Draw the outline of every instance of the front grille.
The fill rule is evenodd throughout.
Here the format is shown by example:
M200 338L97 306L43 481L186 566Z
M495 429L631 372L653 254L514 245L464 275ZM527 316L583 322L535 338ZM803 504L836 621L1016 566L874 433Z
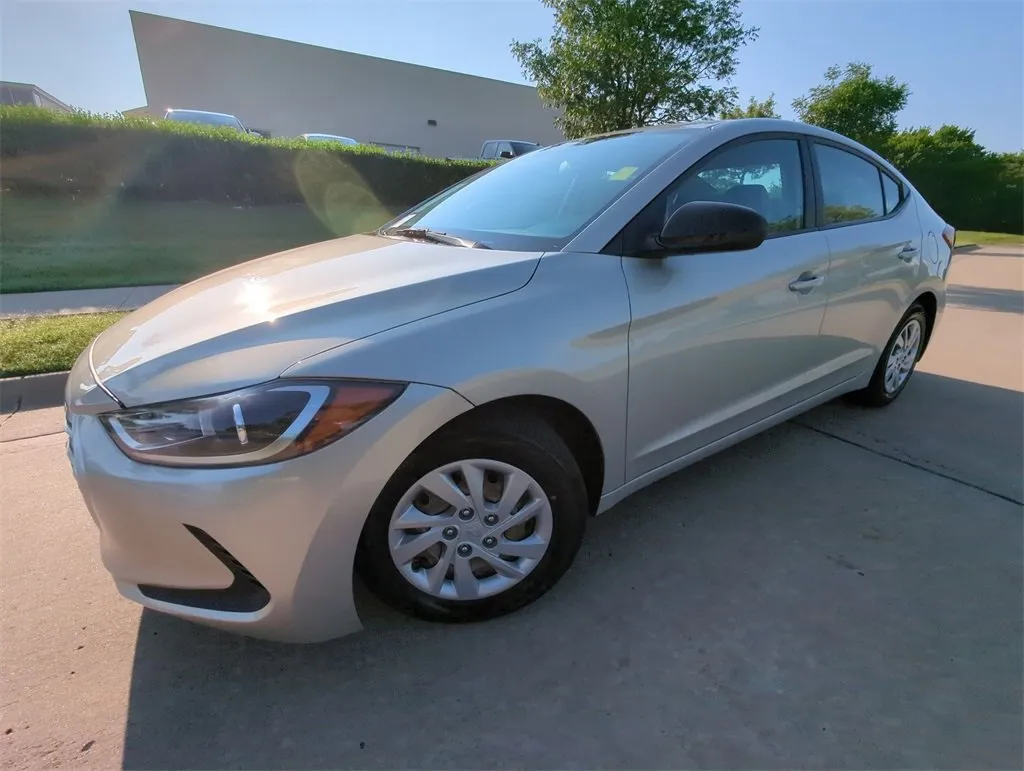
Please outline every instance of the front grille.
M190 607L225 612L248 613L259 611L269 603L270 596L268 591L243 564L209 534L197 527L185 525L186 529L223 564L230 570L234 579L232 584L224 589L187 589L139 584L139 590L145 596L154 600Z

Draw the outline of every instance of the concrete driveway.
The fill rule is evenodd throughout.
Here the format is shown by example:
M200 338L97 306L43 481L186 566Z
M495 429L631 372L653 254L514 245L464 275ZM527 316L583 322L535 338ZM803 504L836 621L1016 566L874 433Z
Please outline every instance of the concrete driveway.
M94 527L81 503L64 459L59 409L16 414L0 428L2 498L0 764L6 768L94 767L163 768L1020 768L1022 753L1022 390L1024 252L1004 248L958 255L951 277L951 308L920 369L897 405L875 413L833 403L663 481L593 522L577 565L547 598L518 614L484 625L450 627L405 620L365 597L366 633L315 647L288 647L238 638L143 611L120 599L100 565Z

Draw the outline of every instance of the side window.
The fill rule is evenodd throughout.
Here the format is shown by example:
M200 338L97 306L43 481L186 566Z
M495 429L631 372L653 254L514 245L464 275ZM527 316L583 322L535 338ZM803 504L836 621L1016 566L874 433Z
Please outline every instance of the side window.
M497 144L493 142L486 142L483 147L481 155L482 159L494 159L496 156L495 149Z
M501 158L502 156L501 154L506 152L511 154L514 158L515 155L511 143L502 141L497 144L497 148L496 157Z
M535 145L522 142L513 142L512 146L517 157L528 153L538 148Z
M881 174L884 197L885 213L888 214L893 212L902 203L903 197L901 184L894 179L888 174L883 171Z
M874 164L846 151L830 146L814 144L814 150L820 175L823 195L824 224L850 223L882 216L885 210L880 171Z
M701 163L696 174L679 186L673 209L691 200L715 200L747 206L762 214L768 222L769 233L793 232L804 228L804 190L802 166L798 141L789 139L770 139L750 142L732 147Z
M750 142L731 147L701 163L671 186L665 213L665 219L685 203L698 200L721 201L746 206L759 212L769 222L769 233L790 232L804 228L804 192L802 167L798 141L788 139L770 139Z
M713 154L685 172L656 197L630 224L623 234L623 253L636 253L644 250L649 239L660 231L669 217L681 206L692 201L716 201L739 204L756 210L768 221L769 233L780 234L796 232L805 228L804 189L804 176L799 143L797 139L764 139L742 143Z

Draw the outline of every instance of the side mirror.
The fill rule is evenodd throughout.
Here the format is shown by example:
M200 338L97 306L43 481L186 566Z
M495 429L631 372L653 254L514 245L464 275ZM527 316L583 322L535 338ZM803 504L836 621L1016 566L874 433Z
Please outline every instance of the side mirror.
M514 158L514 154L511 151L505 150L500 152L499 157L503 159L510 159Z
M768 224L765 218L753 209L735 204L707 201L692 201L681 206L670 216L657 240L658 245L662 250L672 253L685 253L738 251L754 249L764 241L768 234Z

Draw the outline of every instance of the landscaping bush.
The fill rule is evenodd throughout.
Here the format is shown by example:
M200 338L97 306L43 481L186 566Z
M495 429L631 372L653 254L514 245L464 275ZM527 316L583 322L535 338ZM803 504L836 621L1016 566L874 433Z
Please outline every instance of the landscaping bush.
M392 153L370 146L348 146L294 139L269 139L240 134L229 129L164 121L80 113L59 113L39 108L0 106L0 151L4 192L63 197L94 197L112 194L127 200L166 201L204 201L251 205L321 202L326 199L351 201L355 205L368 201L387 207L407 207L484 168L485 164Z
M306 204L325 222L344 210L378 211L403 209L486 167L486 163L440 159L393 153L371 146L349 146L296 139L268 139L240 134L230 129L137 118L58 112L32 107L0 106L0 156L3 191L66 198L110 196L132 201L203 201L241 205ZM975 142L973 131L945 125L935 131L920 129L898 132L877 149L901 169L943 217L959 229L1024 233L1024 153L991 154Z
M933 131L929 129L913 129L896 133L888 139L880 151L904 173L942 217L959 229L1022 234L1024 230L1024 152L994 154L977 143L972 130L948 125Z

